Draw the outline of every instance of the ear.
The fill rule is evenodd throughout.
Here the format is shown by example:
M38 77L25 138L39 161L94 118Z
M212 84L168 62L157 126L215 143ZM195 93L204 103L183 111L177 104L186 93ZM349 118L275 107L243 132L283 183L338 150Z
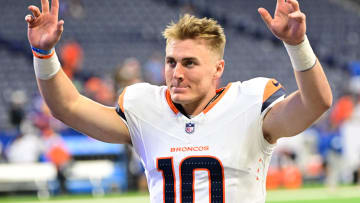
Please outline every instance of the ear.
M216 71L214 75L214 79L216 80L220 79L222 75L224 70L225 62L222 58L221 60L218 60L216 64Z

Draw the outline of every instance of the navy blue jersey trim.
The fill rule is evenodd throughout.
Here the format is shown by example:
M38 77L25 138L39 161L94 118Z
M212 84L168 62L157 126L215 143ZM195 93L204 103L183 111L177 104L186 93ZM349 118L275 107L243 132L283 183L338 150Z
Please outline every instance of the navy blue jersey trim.
M261 113L266 109L276 100L287 93L285 91L283 88L281 88L278 90L270 96L267 100L263 102L261 110Z
M183 114L185 116L190 119L191 118L190 115L187 114L181 104L175 103L174 102L174 106L178 109L177 110Z
M122 117L126 122L127 120L124 113L121 109L119 105L116 107L116 111L120 117Z

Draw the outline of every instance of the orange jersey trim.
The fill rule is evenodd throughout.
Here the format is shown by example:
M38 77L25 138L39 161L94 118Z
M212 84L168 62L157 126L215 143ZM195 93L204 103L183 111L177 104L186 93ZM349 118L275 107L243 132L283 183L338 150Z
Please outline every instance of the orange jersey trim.
M204 114L205 114L213 108L220 100L226 93L229 89L232 83L229 83L225 88L221 88L216 90L216 94L217 93L223 90L223 92L218 96L219 97L214 100L216 101L214 101L203 110Z
M223 90L224 92L209 105L203 110L204 115L205 114L217 104L220 100L226 93L229 89L232 83L229 83L225 88L221 88L216 90L216 94L217 93ZM167 89L165 95L166 93L166 99L169 106L174 113L177 114L180 112L176 107L173 102L172 102L170 93L169 89Z
M126 88L124 88L124 89L120 95L118 100L118 104L120 108L122 111L122 112L126 112L124 110L124 105L123 107L124 103L124 95L126 91Z
M270 79L267 83L264 90L263 99L263 103L271 96L277 91L282 88L282 86L279 82L274 79Z
M179 111L175 106L171 99L170 91L167 89L166 92L166 100L169 106L174 113L177 114L179 113Z

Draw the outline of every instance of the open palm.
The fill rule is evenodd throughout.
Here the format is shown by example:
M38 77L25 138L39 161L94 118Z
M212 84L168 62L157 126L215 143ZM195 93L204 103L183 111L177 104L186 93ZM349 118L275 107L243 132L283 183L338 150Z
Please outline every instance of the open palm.
M38 7L32 5L27 8L31 11L33 15L27 15L25 18L28 24L28 39L31 45L31 46L45 50L49 50L54 47L59 40L62 34L64 21L58 21L59 0L52 0L51 11L48 0L41 0L42 13Z
M306 18L305 14L300 11L299 4L296 0L277 0L276 10L273 19L267 10L263 8L259 8L258 10L261 16L268 27L273 34L281 40L289 44L295 45L298 44L304 40L304 36L306 32Z

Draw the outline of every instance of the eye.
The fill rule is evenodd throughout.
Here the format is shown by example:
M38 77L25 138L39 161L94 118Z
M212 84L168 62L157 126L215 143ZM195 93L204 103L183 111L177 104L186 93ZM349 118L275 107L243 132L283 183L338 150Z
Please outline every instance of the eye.
M167 59L166 62L166 64L170 66L172 68L176 67L176 63L175 60L170 58L171 59Z
M194 67L192 66L196 65L194 61L192 60L186 60L185 62L184 60L183 66L188 67Z

